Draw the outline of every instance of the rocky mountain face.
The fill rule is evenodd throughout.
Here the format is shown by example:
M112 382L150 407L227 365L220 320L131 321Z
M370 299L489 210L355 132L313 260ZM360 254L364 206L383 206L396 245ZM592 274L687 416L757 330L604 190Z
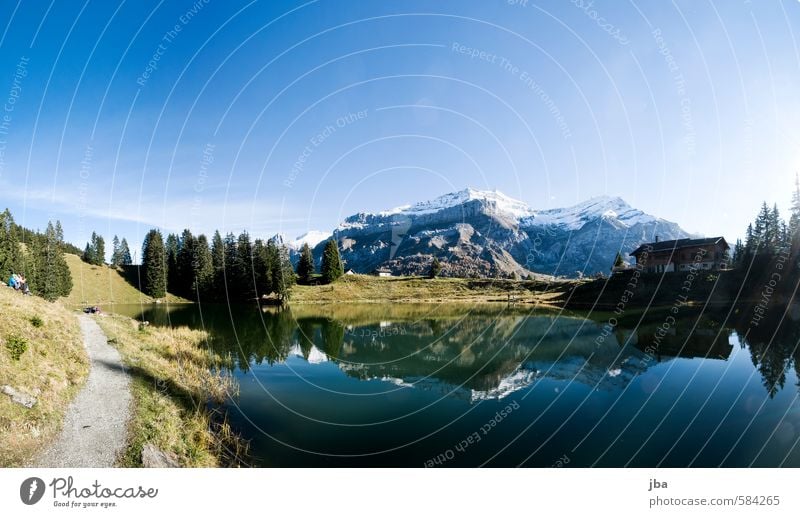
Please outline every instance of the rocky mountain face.
M618 251L629 261L628 253L643 243L653 241L657 235L663 241L691 236L676 224L647 214L632 207L619 197L597 197L568 208L538 211L499 192L467 189L430 200L377 213L359 213L346 218L332 234L339 244L346 267L360 273L369 273L378 268L387 268L395 274L416 275L427 273L434 256L441 262L443 276L497 276L541 274L570 277L609 272ZM319 240L314 249L315 257L320 258L327 234L315 232L312 239L300 238L288 245L296 250L302 242Z

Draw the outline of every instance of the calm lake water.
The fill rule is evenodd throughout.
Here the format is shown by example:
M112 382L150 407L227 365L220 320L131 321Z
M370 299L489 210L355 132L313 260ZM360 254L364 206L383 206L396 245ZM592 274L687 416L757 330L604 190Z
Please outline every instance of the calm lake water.
M800 466L800 403L798 399L798 325L790 315L766 329L720 323L734 317L689 314L687 307L675 322L666 313L626 314L629 321L608 324L611 314L533 311L527 308L434 305L344 305L337 307L298 307L282 312L263 312L251 307L137 305L108 308L159 325L188 326L207 329L213 336L210 346L236 359L230 374L240 383L240 394L226 405L230 422L250 442L256 466L637 466Z

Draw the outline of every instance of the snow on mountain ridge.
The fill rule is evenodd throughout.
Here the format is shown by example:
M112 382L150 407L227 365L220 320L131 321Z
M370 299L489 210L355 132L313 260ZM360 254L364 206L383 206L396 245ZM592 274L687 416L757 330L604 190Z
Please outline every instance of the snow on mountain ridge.
M569 207L543 210L534 210L524 202L510 197L498 191L484 191L471 188L467 188L463 190L443 195L430 200L404 205L374 214L359 214L361 218L352 217L340 226L340 229L363 227L365 217L386 217L402 215L413 217L433 214L443 210L455 208L471 201L479 200L491 206L496 213L516 220L522 227L537 226L556 226L569 230L579 230L586 222L597 219L608 219L615 220L628 227L641 223L648 223L661 220L632 207L620 197L607 195L594 197Z
M326 232L314 230L311 230L299 236L295 240L288 243L288 247L294 249L299 250L304 244L308 244L312 248L316 247L319 243L328 239L332 236L331 232Z
M453 208L468 202L476 200L493 203L497 206L498 211L512 215L518 218L530 215L534 212L526 203L512 198L496 190L492 191L483 191L471 188L467 188L463 190L442 195L432 200L418 202L412 205L405 205L377 213L381 216L388 216L397 214L414 215L421 215L433 213L449 208Z
M597 218L610 219L615 219L628 226L632 226L636 224L653 222L659 219L632 207L619 196L598 196L570 207L544 210L536 212L535 217L526 222L532 225L549 225L560 226L570 230L580 229L586 222Z

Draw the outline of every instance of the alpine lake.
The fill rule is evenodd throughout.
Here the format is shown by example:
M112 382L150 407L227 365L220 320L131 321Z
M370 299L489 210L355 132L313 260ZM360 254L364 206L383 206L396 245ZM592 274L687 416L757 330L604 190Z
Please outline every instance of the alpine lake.
M208 305L118 305L104 309L162 326L188 326L210 332L208 346L229 359L224 372L236 379L240 390L222 406L232 427L250 443L249 465L267 467L352 466L443 467L687 467L800 467L800 352L800 309L791 306L770 325L748 327L746 314L728 308L715 314L684 308L676 318L659 309L617 317L614 313L535 309L530 306L447 304L343 304L334 305L302 305L282 310L244 306Z

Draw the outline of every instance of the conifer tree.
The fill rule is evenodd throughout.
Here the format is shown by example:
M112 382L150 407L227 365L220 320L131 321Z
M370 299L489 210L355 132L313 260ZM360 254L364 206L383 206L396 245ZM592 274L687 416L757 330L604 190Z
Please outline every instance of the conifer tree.
M323 253L321 268L322 279L324 283L330 283L338 279L344 274L344 270L337 245L335 239L329 239L326 244Z
M132 259L131 254L127 240L123 238L120 243L119 252L119 265L127 266L132 264Z
M220 300L224 298L224 278L225 256L224 243L219 231L216 230L212 238L211 249L211 257L213 273L212 278L212 283L210 291L211 299Z
M11 273L17 272L21 267L21 251L14 228L14 221L12 216L7 208L4 212L0 213L0 277L3 281L7 281Z
M193 268L194 270L194 280L192 288L193 293L192 298L200 300L200 296L209 296L213 281L213 272L212 257L207 238L203 233L195 239Z
M166 296L167 288L166 282L167 278L166 253L161 232L157 229L153 229L148 232L145 238L142 249L142 265L144 280L144 292L154 298L162 298Z
M313 255L308 243L304 243L301 249L301 252L297 267L297 272L298 280L300 283L308 285L312 282L313 275L315 271Z
M118 236L115 234L112 239L112 252L111 256L110 265L115 267L120 265L120 255L119 257L120 249L120 242Z
M252 245L248 231L243 231L238 237L236 241L236 253L232 275L236 289L234 297L243 300L251 300L255 295L256 291L254 283L253 256L253 252Z
M269 244L265 245L264 241L260 239L256 239L253 248L253 272L255 280L256 293L259 298L265 295L269 295L273 291L272 282L272 259L277 256L277 248L272 253Z
M189 229L185 229L182 233L180 239L180 246L178 249L175 261L175 271L172 275L175 286L171 288L171 292L189 298L193 297L195 281L194 259L196 251L195 246L195 238Z
M441 272L441 265L437 257L434 257L429 271L428 277L432 279L436 278Z
M273 291L283 305L289 302L291 287L295 284L296 280L295 274L289 259L288 249L284 246L276 247L277 253L277 257L273 257L271 265L272 269L272 281Z
M181 290L179 284L177 259L180 246L179 239L177 235L170 233L164 242L166 275L167 281L167 291L172 292L177 292Z
M792 194L788 227L789 234L791 239L794 240L798 238L798 231L800 231L800 178L796 173L795 182L795 188Z
M102 236L93 232L93 240L92 244L93 250L94 265L103 265L105 261L105 249L104 240Z

